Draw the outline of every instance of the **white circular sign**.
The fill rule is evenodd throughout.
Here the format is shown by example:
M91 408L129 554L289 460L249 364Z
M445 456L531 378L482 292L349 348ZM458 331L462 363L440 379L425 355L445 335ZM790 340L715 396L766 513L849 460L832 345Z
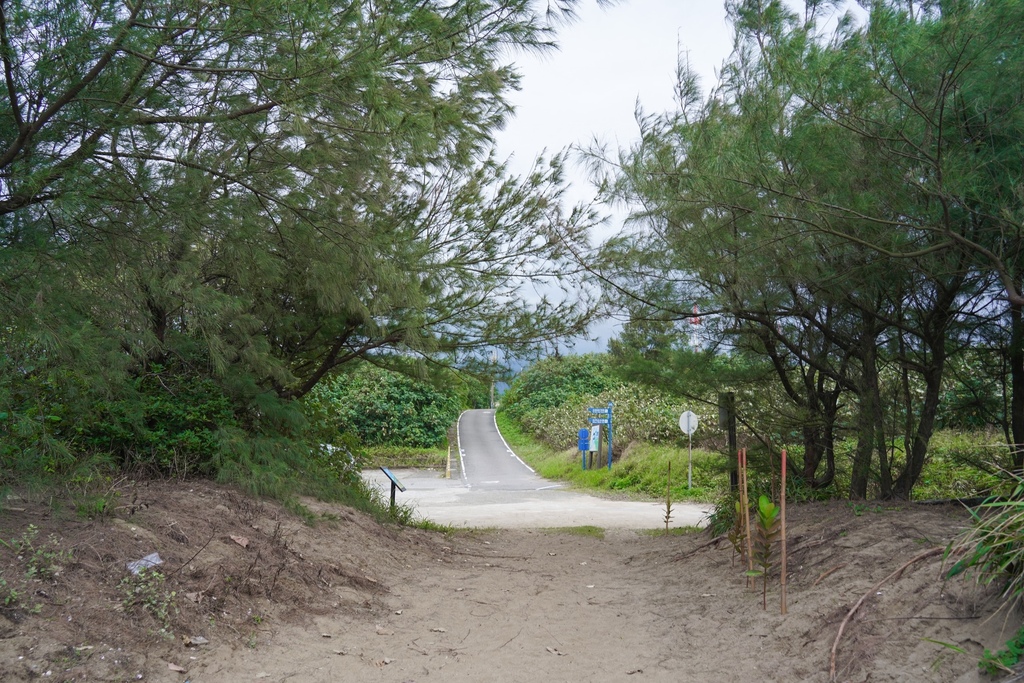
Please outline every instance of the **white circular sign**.
M698 418L696 414L691 411L684 411L679 418L679 426L684 434L691 435L696 429L698 425Z

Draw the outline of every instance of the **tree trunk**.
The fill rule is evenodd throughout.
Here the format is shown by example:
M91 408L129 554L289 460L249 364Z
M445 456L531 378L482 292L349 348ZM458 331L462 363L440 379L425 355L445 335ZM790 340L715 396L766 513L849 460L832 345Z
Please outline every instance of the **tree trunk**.
M878 438L879 420L882 414L877 363L877 332L873 319L867 316L864 320L859 352L861 375L857 386L858 408L856 421L857 441L851 475L849 494L850 499L866 499L873 454L877 450ZM882 471L887 471L888 465L884 448L879 452ZM887 480L883 472L883 488L886 488Z
M1012 439L1011 449L1013 456L1013 469L1017 472L1024 470L1024 320L1022 320L1022 308L1020 304L1010 304L1010 326L1011 336L1008 357L1011 382L1010 413L1009 417Z
M920 476L931 437L933 433L941 395L941 383L946 355L943 344L939 343L935 347L931 364L924 376L926 386L925 395L912 447L908 448L906 466L897 479L892 496L904 500L910 499L913 488Z

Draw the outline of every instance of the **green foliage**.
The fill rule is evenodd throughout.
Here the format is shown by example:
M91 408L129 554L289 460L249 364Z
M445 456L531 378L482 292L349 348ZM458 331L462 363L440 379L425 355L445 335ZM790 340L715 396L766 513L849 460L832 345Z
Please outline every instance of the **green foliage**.
M665 472L670 461L675 472L687 471L688 461L686 448L664 445L636 444L621 460L614 462L610 471L605 465L606 459L600 458L601 467L582 471L579 450L555 450L523 430L504 413L498 412L497 423L502 435L517 454L546 478L570 482L576 487L641 495L652 500L665 500ZM725 458L719 454L695 449L693 453L694 475L694 487L688 490L685 477L674 477L671 492L672 499L696 502L712 502L728 489L728 479Z
M536 277L571 290L578 281L565 246L584 245L592 212L563 210L563 157L540 159L527 175L516 177L493 155L493 133L512 111L506 99L519 80L505 58L511 49L544 49L554 37L542 11L526 0L455 3L436 1L338 4L258 0L240 7L164 0L127 6L112 0L34 2L14 0L4 10L4 59L8 74L0 136L0 256L0 486L63 476L85 459L108 457L115 466L178 476L197 475L242 479L255 473L255 489L270 491L303 471L321 440L307 432L298 400L350 362L368 357L380 365L399 366L414 358L429 366L465 367L490 347L518 355L583 329L592 303L586 295L539 301L520 293ZM480 386L460 388L460 400L480 402ZM270 444L280 448L287 467L273 465Z
M738 556L742 564L746 559L746 529L744 524L742 507L740 501L731 496L729 498L735 502L732 508L731 523L728 516L720 514L717 509L711 525L713 535L717 536L716 530L724 526L728 528L727 535L735 553L733 560Z
M345 373L318 387L306 401L307 406L318 412L341 433L350 433L368 446L391 445L416 448L433 448L445 444L448 429L458 417L462 405L454 392L439 389L425 382L367 364L363 364L353 372Z
M807 480L816 480L821 457L845 431L858 439L846 486L850 496L863 499L874 486L882 497L912 498L926 461L928 444L937 426L976 427L1006 421L1012 363L1021 346L1019 326L1005 299L1019 307L1024 263L1015 247L1024 236L1018 174L1024 154L1021 93L1004 88L1024 72L1024 5L1018 2L873 2L863 23L844 19L830 26L824 12L800 14L788 3L741 0L729 3L736 48L720 72L721 82L706 99L691 73L680 71L678 111L643 119L640 140L596 169L609 198L641 207L594 261L631 320L625 363L659 386L677 386L670 369L682 350L691 303L709 311L699 326L708 346L754 358L753 368L768 368L775 377L762 387L761 409L744 416L744 427L775 443L795 431L806 446ZM885 445L901 439L907 444L891 461Z
M129 392L119 399L97 402L89 416L81 416L77 423L75 443L86 452L104 452L116 454L123 468L141 467L159 473L184 477L211 473L211 456L218 448L218 430L236 428L240 422L235 415L235 404L220 385L211 378L190 374L189 369L181 366L152 364L145 373L133 380Z
M0 609L12 609L20 606L24 594L13 586L9 585L5 578L0 573Z
M747 573L756 576L761 576L763 580L762 600L764 610L767 606L767 588L768 576L773 564L773 546L780 536L781 532L780 508L766 496L760 495L756 509L753 539L753 560L758 569Z
M936 433L931 442L928 458L923 468L919 484L915 489L914 498L918 500L983 497L1007 488L1008 478L1005 473L1012 468L1012 453L1001 434L992 430L974 430L962 432L949 430L943 430Z
M406 468L444 469L447 463L448 453L448 448L421 448L390 446L379 446L366 449L366 465L376 467L382 466Z
M131 574L122 579L118 586L122 596L121 603L126 612L140 609L152 616L160 625L160 632L169 634L171 630L171 617L178 612L175 602L177 593L167 589L165 576L156 569L143 567L135 574Z
M552 406L534 409L522 415L519 421L525 430L557 449L574 448L577 442L578 429L587 426L588 406L603 407L613 402L613 451L619 456L633 442L676 444L680 442L682 436L678 426L679 415L687 408L685 403L667 396L657 390L631 383L620 384L595 394L568 394L558 403ZM708 425L711 418L711 408L702 404L696 411L702 424ZM602 438L606 444L607 430L603 429Z
M979 668L982 672L991 676L1003 675L1014 671L1013 667L1019 663L1024 655L1024 626L1022 626L1012 638L1006 642L1006 648L993 653L986 648L979 662Z
M595 538L602 539L605 537L605 531L603 528L591 525L582 525L584 526L558 527L545 528L544 531L548 533L562 534Z
M618 383L607 373L607 359L598 353L576 356L557 356L541 360L522 371L512 382L502 397L501 411L518 420L537 419L549 410L563 405L568 402L578 403L581 398L597 395Z

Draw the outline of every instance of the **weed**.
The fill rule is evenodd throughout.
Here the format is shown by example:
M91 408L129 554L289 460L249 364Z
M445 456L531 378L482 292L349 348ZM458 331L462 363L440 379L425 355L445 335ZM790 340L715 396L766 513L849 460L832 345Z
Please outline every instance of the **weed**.
M745 527L743 521L743 512L741 503L738 500L734 502L734 514L732 520L732 525L728 530L728 538L736 553L740 557L741 563L746 561L746 536ZM735 561L735 554L732 559Z
M704 531L700 527L692 526L682 526L680 527L674 527L668 530L668 535L681 536L698 533ZM641 533L648 535L665 535L666 531L659 529L653 529L651 530L643 530Z
M671 461L669 461L667 469L666 480L666 489L665 512L664 516L665 530L666 536L669 532L670 524L672 517L671 481Z
M1024 544L1021 540L1024 529L1024 478L1017 474L1011 474L1018 481L1013 495L1007 499L990 499L981 505L979 510L972 509L973 529L953 542L947 552L947 558L963 552L964 557L953 564L947 574L947 579L970 570L976 572L976 579L979 583L987 585L995 581L1003 584L1003 596L1008 600L1020 600L1024 594Z
M1024 626L1022 626L1013 638L1006 642L1006 648L994 653L986 648L978 664L981 671L990 675L997 675L1012 672L1014 667L1024 656Z
M959 654L967 654L966 650L955 645L944 641L937 640L930 638L925 637L921 640L929 642L936 644L948 649L949 650Z
M455 530L454 526L437 523L426 519L414 521L407 525L411 527L423 530L436 532L448 535L453 534Z
M9 585L2 575L0 575L0 608L12 608L16 607L20 604L22 597L22 592Z
M120 582L119 587L123 596L122 605L126 611L140 607L153 616L161 625L161 632L169 632L171 615L177 612L175 604L176 592L165 590L165 577L160 571L149 568L141 568L137 574L127 576Z
M707 517L708 522L707 527L712 537L717 537L727 533L734 524L738 516L736 506L736 497L730 494L726 494L719 499L715 504L712 510Z
M26 580L38 579L48 581L54 581L62 570L64 564L71 560L72 554L70 550L61 550L59 546L60 542L56 535L51 534L47 541L43 543L38 542L38 527L30 524L20 538L14 539L9 543L0 540L1 543L16 553L19 560L25 562L26 566L25 575Z
M870 505L862 503L854 503L852 502L848 504L855 516L861 516L866 510L875 513L882 513L884 510L882 506L877 504L873 505Z
M119 496L118 492L114 491L107 494L92 494L83 496L75 502L75 510L78 517L85 519L100 519L105 518L111 515Z

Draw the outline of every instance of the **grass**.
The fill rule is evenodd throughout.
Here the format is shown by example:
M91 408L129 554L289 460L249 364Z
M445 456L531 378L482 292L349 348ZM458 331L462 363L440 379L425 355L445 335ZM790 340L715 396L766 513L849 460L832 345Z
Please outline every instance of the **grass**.
M688 454L686 448L669 445L640 444L631 449L624 459L614 463L610 470L606 467L582 470L579 451L555 451L527 435L505 415L498 412L497 423L502 435L515 452L544 478L569 482L576 488L600 491L616 491L653 500L664 500L667 468L671 460L673 473L672 500L679 501L709 503L716 501L728 487L726 460L722 455L697 449L693 450L693 489L687 489Z
M664 528L640 530L642 534L652 536L662 536L666 535L677 536L683 536L703 532L704 529L694 526L683 526L679 527L670 527L667 533Z
M556 527L543 529L545 532L598 538L603 539L605 535L605 530L600 527L588 525L583 526L565 527Z
M435 448L416 448L400 446L376 446L366 448L367 462L366 468L378 467L442 469L446 467L448 452L447 446Z

